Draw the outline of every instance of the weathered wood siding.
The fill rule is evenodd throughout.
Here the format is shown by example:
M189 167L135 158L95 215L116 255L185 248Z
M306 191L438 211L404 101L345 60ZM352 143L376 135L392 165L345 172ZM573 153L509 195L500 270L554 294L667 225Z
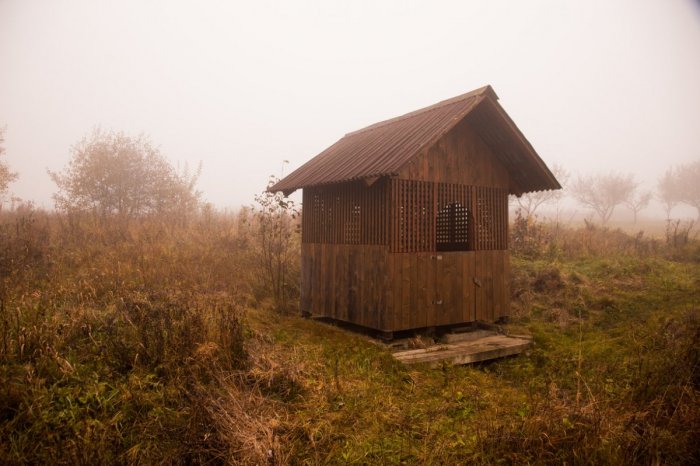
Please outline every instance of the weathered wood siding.
M494 321L508 314L509 300L509 254L506 250L429 253L389 253L387 247L321 244L303 244L302 249L302 309L316 316L328 317L384 331L396 331L435 326L460 324L477 320Z
M390 325L386 318L388 292L391 288L387 271L388 263L388 248L384 246L363 246L339 244L304 243L302 247L302 278L301 301L302 310L310 313L315 316L324 316L379 330L390 329Z
M398 178L477 186L484 186L508 189L510 179L506 169L491 150L474 131L467 121L462 121L436 143L427 148L424 152L407 163L405 167L398 173Z
M507 251L465 251L463 252L427 253L403 253L389 254L389 264L388 269L391 276L391 290L387 298L388 330L396 331L417 328L446 325L453 325L477 320L486 321L494 321L501 317L508 315L509 293L508 282L503 279L509 272L509 257Z

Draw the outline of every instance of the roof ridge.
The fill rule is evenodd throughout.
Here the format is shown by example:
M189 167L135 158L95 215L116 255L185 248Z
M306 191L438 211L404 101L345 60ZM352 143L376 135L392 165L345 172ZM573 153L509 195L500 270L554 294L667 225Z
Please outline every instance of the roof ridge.
M472 91L444 100L432 105L395 117L375 123L360 129L344 134L347 136L358 134L369 131L407 119L412 118L418 115L441 108L445 106L460 102L469 98L490 94L498 101L498 97L493 89L490 85L487 85Z

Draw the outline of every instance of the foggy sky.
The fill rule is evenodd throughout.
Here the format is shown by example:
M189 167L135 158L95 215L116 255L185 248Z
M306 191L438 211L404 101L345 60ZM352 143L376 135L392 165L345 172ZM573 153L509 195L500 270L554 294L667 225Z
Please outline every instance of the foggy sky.
M504 107L547 164L557 162L573 172L630 171L651 188L667 167L700 158L700 3L692 0L553 1L288 1L64 1L0 0L0 126L6 125L6 160L21 177L10 188L16 195L50 208L55 187L45 170L60 170L69 161L70 147L95 128L147 134L173 164L204 164L199 186L205 198L221 208L252 203L253 195L263 189L270 174L290 172L349 132L491 83Z

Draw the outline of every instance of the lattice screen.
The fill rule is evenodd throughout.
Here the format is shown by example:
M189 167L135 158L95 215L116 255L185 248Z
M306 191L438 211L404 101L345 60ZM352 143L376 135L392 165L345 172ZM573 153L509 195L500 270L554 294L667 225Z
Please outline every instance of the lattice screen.
M393 179L391 183L391 202L393 213L391 226L390 243L392 252L415 252L507 249L507 190L498 188L467 186L458 184L436 183L409 180Z
M369 187L362 181L304 189L303 196L302 241L306 243L360 244L372 245L388 243L387 236L388 225L387 208L387 183L380 180Z
M434 207L434 184L429 182L397 179L392 179L391 204L393 216L392 220L391 241L392 245L400 245L402 252L408 252L429 251L434 249L435 237L434 225L435 221Z
M475 220L474 231L475 249L480 250L492 250L507 249L507 218L508 214L507 207L507 191L498 189L485 187L474 187L475 195L475 203L474 214Z
M381 180L368 187L363 181L304 189L303 200L302 241L306 243L320 243L370 245L390 245L392 252L420 252L466 250L495 250L507 248L507 193L505 189L398 179Z
M472 234L470 230L472 226L472 188L467 186L452 184L437 184L437 206L438 212L436 222L436 250L440 251L463 250L473 249Z

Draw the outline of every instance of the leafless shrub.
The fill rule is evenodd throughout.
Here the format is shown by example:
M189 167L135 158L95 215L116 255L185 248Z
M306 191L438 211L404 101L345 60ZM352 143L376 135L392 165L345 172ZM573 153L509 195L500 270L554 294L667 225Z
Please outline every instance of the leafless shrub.
M538 221L535 216L525 216L519 208L515 213L510 233L510 247L514 254L528 258L533 258L541 256L545 254L552 243L552 231L542 223Z
M292 302L291 298L299 295L297 258L299 250L298 212L292 201L288 199L280 192L274 193L267 190L255 197L257 205L253 208L256 243L255 253L262 282L267 284L278 312L289 312ZM274 176L269 179L268 189L278 181Z
M674 220L668 219L666 223L665 236L667 245L673 248L683 247L688 244L688 242L691 236L690 232L692 231L694 225L694 221L683 222L679 219Z

